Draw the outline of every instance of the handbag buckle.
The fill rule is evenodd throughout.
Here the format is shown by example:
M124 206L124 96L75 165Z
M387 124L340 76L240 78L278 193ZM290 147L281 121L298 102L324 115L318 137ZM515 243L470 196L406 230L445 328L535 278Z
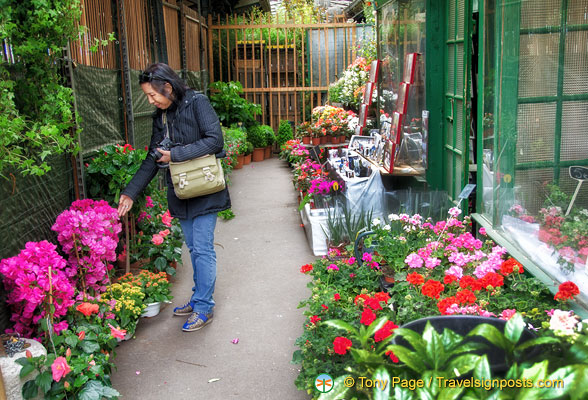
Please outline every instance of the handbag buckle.
M185 173L180 173L179 176L179 181L178 185L180 189L183 189L188 183L187 178L187 174Z
M204 175L205 179L206 180L210 182L214 181L215 177L213 173L211 172L210 167L204 167L203 170Z

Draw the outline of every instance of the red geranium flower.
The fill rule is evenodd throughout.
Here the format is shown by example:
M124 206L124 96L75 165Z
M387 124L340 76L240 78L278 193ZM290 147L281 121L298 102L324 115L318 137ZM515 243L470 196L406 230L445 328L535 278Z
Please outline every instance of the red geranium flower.
M464 275L460 280L459 282L459 286L463 289L470 287L476 282L475 278L471 277L473 276Z
M510 259L506 260L501 264L500 271L503 275L507 276L516 270L517 272L522 273L522 266L517 260L513 258L508 258Z
M379 342L387 338L392 335L393 331L398 327L394 322L390 321L388 321L384 326L377 331L375 332L374 337L375 342Z
M452 275L445 275L444 280L444 284L447 285L448 285L453 282L458 280L456 276Z
M554 297L554 299L559 300L563 300L572 299L575 295L579 294L579 289L576 284L570 281L567 281L559 285L558 291Z
M439 310L442 315L447 315L447 309L453 305L454 304L458 304L458 301L456 297L452 296L440 300L439 302L438 300L437 306Z
M324 305L326 304L321 304L321 306L324 310L328 310L328 306Z
M503 286L504 282L504 280L503 276L494 272L489 272L482 278L479 281L482 287L487 288L490 286L494 288L498 287Z
M458 298L459 303L463 304L468 303L472 304L476 301L476 297L474 293L468 289L463 289L465 290L458 291L456 294L457 300Z
M368 298L365 299L365 305L375 311L380 310L382 310L380 303L375 297L373 298L368 297Z
M334 296L334 300L336 301L340 300L340 295L339 293L335 293Z
M348 338L342 337L336 337L334 340L333 345L335 353L342 355L346 354L348 349L352 346L352 342Z
M408 273L406 280L411 284L416 285L414 286L420 285L424 283L424 277L420 274L416 272L414 272L409 274Z
M306 264L301 267L300 270L301 273L305 273L309 272L313 270L313 268L312 264Z
M428 296L432 298L438 299L439 298L439 294L444 290L444 285L439 282L440 281L433 280L429 280L422 286L421 290L423 295Z
M312 324L316 324L317 322L321 320L321 318L316 315L314 315L310 317L310 321Z
M361 323L367 326L368 326L376 319L376 315L372 310L371 308L367 307L363 311L360 322Z
M374 298L380 302L386 302L390 299L390 295L388 293L384 292L378 292L374 294Z

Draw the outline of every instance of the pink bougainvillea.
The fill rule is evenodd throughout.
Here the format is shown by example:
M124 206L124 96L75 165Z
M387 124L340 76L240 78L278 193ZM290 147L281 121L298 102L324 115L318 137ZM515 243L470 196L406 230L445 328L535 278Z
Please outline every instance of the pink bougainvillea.
M69 267L65 272L71 277L77 276L76 280L82 292L82 298L89 292L96 295L104 291L108 282L107 271L113 267L108 263L117 260L115 251L118 240L118 235L122 230L116 209L112 208L106 201L96 201L89 199L74 201L70 208L60 214L52 228L58 235L58 240L68 257L67 263Z
M74 289L66 273L67 269L66 261L57 253L55 245L45 241L39 242L28 242L23 250L17 256L0 261L0 272L4 277L3 281L7 296L7 303L11 306L13 313L10 320L14 322L14 331L25 337L32 337L37 334L39 321L46 316L46 309L50 301L50 292L53 296L54 316L54 331L58 332L68 327L67 322L58 320L67 313L68 306L73 305Z

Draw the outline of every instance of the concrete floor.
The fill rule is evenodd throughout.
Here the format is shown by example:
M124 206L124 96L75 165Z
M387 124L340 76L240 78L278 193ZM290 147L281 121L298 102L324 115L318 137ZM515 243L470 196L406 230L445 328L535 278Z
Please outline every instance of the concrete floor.
M117 369L112 378L113 386L127 399L155 400L196 399L278 399L285 400L308 399L308 395L295 389L294 380L298 373L298 366L290 364L296 338L301 334L304 318L301 310L296 308L300 300L308 297L307 277L299 272L300 266L315 259L307 243L298 213L295 193L292 186L290 170L283 161L274 158L262 162L254 163L232 173L230 190L235 218L229 221L218 220L215 236L218 268L215 296L216 304L214 322L199 331L188 333L180 331L185 318L172 315L173 307L186 301L191 293L192 270L184 246L184 266L179 266L173 289L174 304L165 307L158 316L140 320L135 338L118 346L115 362ZM238 344L231 343L238 337Z

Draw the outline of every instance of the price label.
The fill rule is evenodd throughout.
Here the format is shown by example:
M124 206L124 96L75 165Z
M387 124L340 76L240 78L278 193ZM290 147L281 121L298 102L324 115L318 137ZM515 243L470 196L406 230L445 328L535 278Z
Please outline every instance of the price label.
M467 184L463 189L459 195L458 198L463 199L467 199L475 188L477 186L474 184Z
M569 171L570 177L576 180L583 181L588 180L588 169L587 167L579 166L570 166Z

